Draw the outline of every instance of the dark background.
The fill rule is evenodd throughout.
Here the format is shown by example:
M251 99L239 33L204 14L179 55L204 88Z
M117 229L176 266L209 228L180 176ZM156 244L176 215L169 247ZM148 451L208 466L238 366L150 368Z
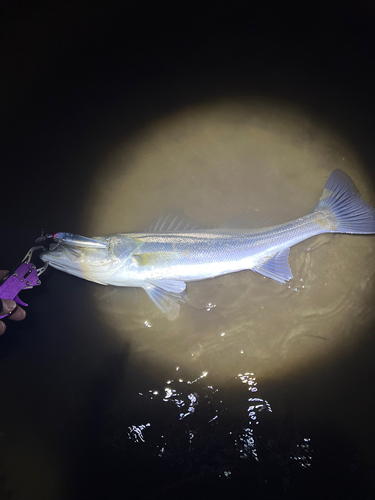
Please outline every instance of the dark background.
M111 147L154 119L180 107L223 96L260 95L296 103L350 139L362 161L371 173L375 156L374 35L375 8L373 2L362 0L354 2L274 2L254 1L232 2L183 2L173 1L79 2L3 1L0 8L1 109L1 268L10 268L25 254L43 228L53 231L63 228L79 234L84 231L81 215L90 179ZM47 275L40 289L28 293L35 312L45 313L49 327L40 328L31 309L26 323L8 326L7 334L0 340L0 362L7 363L0 384L12 387L12 391L1 390L0 419L5 430L10 418L22 425L11 398L21 400L25 416L49 442L62 449L66 483L65 498L184 498L192 495L199 498L247 496L251 498L372 498L374 494L374 436L369 433L369 453L353 466L356 444L337 434L331 422L326 428L309 429L316 448L312 470L303 475L296 471L285 488L282 465L244 466L230 482L218 482L216 474L180 478L180 472L170 473L163 463L129 448L129 455L107 450L102 446L105 408L121 377L127 376L127 346L113 355L108 347L108 360L98 372L90 358L92 347L102 333L92 314L92 303L79 301L85 283L75 279L73 291L68 275ZM362 409L357 425L374 420L373 363L374 342L370 332L351 358L341 361L351 372L341 369L342 379L335 380L319 395L313 390L317 405L338 405L356 413L349 401L352 396ZM294 387L293 398L309 399L307 392L313 383L308 374ZM0 498L15 498L7 486L7 477L1 475ZM266 387L267 397L277 396L280 386ZM314 383L324 385L324 367ZM265 430L279 436L280 430ZM0 456L0 464L8 459Z

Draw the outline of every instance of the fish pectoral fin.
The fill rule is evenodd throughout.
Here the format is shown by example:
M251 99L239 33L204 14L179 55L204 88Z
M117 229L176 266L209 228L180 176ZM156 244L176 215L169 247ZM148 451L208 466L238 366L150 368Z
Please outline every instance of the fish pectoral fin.
M171 321L175 320L179 314L180 306L179 302L184 302L185 300L183 296L178 293L169 292L157 286L150 284L143 287L147 294L154 303L167 317Z
M288 248L277 253L265 262L251 269L252 270L279 282L284 283L289 280L293 278L293 276L289 264L288 260L290 249Z
M177 294L181 294L186 288L186 283L183 281L179 280L165 279L161 279L153 280L148 279L147 282L154 286L158 287L167 292L169 292Z

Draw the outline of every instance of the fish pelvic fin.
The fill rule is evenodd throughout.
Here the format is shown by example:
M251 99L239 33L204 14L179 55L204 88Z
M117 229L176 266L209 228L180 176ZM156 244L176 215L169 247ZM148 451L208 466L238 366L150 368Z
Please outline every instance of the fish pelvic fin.
M149 279L146 281L150 284L162 289L167 292L170 292L176 294L181 294L186 288L186 284L185 282L180 280L166 279L159 279L151 280L153 279Z
M281 283L288 281L293 278L293 276L289 264L288 259L290 250L291 249L287 248L280 251L264 262L257 266L251 269L254 271Z
M329 219L330 223L325 223L326 232L346 233L355 234L375 234L375 209L370 205L362 200L361 196L350 177L340 169L333 171L327 181L322 194L313 212L330 211L332 215Z
M179 314L180 308L179 302L184 302L188 298L180 293L170 292L164 289L159 287L152 284L148 284L143 287L149 297L160 310L167 316L168 320L172 321L176 319Z

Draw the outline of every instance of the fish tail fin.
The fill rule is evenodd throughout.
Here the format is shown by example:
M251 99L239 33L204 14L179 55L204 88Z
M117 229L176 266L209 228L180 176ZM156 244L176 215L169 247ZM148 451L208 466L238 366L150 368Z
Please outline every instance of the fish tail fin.
M340 169L336 169L330 176L327 181L319 201L314 211L328 210L331 212L329 232L347 233L356 234L371 234L375 233L375 209L370 205L362 200L361 196L350 177Z

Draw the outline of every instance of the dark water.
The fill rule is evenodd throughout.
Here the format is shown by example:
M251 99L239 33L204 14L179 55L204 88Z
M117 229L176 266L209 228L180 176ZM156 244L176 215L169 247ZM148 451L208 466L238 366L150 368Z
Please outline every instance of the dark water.
M168 322L141 291L107 289L49 269L42 277L42 286L21 296L30 304L25 322L10 323L0 343L0 499L175 498L372 498L375 492L374 419L374 238L339 235L317 237L292 248L290 262L295 277L289 289L247 272L189 285L190 303L175 322ZM186 4L103 3L89 8L79 1L73 9L44 2L32 6L6 2L2 19L3 82L1 95L3 152L2 161L1 268L11 268L32 246L42 227L48 231L68 231L86 235L142 229L166 209L179 208L210 227L242 214L274 224L292 219L312 210L331 170L341 168L351 175L364 198L374 204L374 76L373 8L363 1L351 8L335 2L289 9L276 2L271 9L260 4L219 4L212 11Z

